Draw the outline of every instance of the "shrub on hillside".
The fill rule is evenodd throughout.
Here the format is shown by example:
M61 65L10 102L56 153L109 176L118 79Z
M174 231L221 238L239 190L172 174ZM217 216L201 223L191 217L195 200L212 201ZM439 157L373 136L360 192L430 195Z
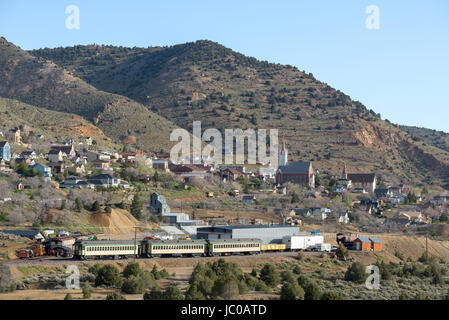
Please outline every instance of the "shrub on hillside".
M366 268L359 262L355 262L350 266L349 266L347 271L345 274L345 280L350 281L357 283L363 283L366 279L367 275L365 272Z
M280 299L283 300L296 300L298 299L303 301L305 293L302 287L301 287L295 282L285 282L282 286L280 293Z
M125 297L120 294L121 293L113 292L115 293L111 293L106 296L106 300L126 300Z
M115 266L111 265L105 265L99 269L98 273L95 279L95 284L96 286L100 286L102 285L110 287L111 286L121 287L122 283L122 279L121 279L119 271Z
M261 269L260 274L260 279L269 287L274 287L278 285L280 281L280 277L278 272L275 269L274 265L270 264L265 264L263 268Z

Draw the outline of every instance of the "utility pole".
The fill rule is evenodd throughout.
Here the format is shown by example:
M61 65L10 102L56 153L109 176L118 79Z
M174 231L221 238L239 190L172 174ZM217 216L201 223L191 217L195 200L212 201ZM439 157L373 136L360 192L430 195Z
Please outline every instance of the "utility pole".
M135 229L134 236L134 261L136 260L137 254L136 250L137 242L137 228L139 227L135 226L134 229Z
M426 231L426 263L428 260L428 234Z

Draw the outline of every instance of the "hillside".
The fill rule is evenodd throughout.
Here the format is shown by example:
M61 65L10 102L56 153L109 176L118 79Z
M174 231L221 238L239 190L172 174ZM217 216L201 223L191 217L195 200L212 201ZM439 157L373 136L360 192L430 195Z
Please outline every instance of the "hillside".
M449 134L444 132L431 129L415 127L411 126L400 126L400 129L410 134L414 140L423 142L449 152Z
M13 99L46 109L76 114L88 120L97 126L108 136L117 141L128 136L136 136L138 146L155 152L163 149L168 150L170 145L168 137L172 129L177 127L169 121L150 111L142 105L128 98L98 90L47 59L37 58L8 42L5 38L0 38L0 96Z
M71 138L77 141L82 141L82 137L90 136L96 143L98 147L103 148L118 147L112 140L103 133L102 130L92 124L83 118L77 115L54 111L36 107L26 104L16 100L6 99L0 97L0 131L5 132L15 127L26 126L36 135L40 134L44 136L45 141L62 142L67 138ZM34 142L30 140L28 143Z
M312 74L301 71L294 67L274 64L248 57L210 41L198 41L169 47L137 48L128 48L98 45L36 50L29 52L37 57L51 60L98 89L122 95L140 102L149 109L160 114L182 127L191 130L192 120L201 120L203 127L228 128L277 128L287 144L292 160L313 160L315 168L339 172L346 162L350 171L359 172L374 171L394 182L407 182L421 184L447 185L449 181L449 151L412 139L410 134L381 119L379 115L341 92L315 79Z

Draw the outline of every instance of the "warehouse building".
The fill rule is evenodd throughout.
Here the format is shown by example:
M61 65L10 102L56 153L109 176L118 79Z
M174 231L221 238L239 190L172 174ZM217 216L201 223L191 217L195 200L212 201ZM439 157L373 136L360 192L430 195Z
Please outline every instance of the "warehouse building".
M261 239L263 244L276 243L282 243L282 239L286 236L299 235L299 227L287 225L239 225L235 226L224 226L202 227L197 229L197 239L228 239L251 238Z

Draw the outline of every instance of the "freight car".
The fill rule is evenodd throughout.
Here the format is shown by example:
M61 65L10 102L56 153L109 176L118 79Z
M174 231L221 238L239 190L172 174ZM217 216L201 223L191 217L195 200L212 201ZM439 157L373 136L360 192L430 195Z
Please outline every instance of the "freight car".
M261 251L264 252L273 252L284 251L288 248L286 248L286 244L262 244L261 247Z

